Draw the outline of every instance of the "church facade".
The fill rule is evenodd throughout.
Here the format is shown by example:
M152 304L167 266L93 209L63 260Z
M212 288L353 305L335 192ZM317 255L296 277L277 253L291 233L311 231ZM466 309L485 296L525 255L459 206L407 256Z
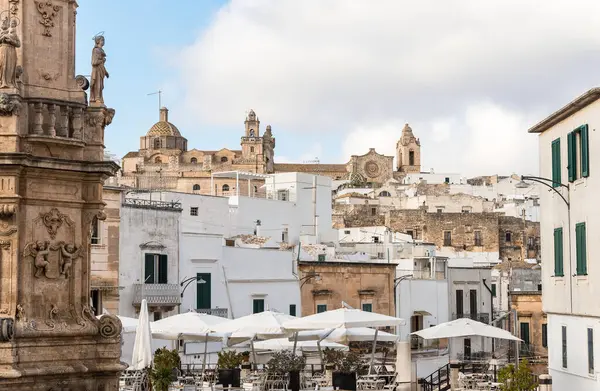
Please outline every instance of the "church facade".
M211 174L222 172L241 172L257 174L249 186L240 186L238 194L252 196L261 192L262 174L289 172L302 172L331 177L334 181L348 179L355 183L380 185L393 177L397 179L410 172L420 172L420 141L414 136L410 127L406 124L397 145L397 165L395 171L393 163L394 157L379 154L372 147L365 155L353 155L346 164L303 164L275 163L275 141L271 126L267 125L263 134L260 125L260 121L253 109L248 113L244 122L244 131L240 143L241 149L231 149L225 148L215 151L188 149L188 142L175 125L169 122L168 109L163 107L160 111L160 118L140 140L139 150L127 153L122 160L122 172L119 180L120 184L134 188L150 190L168 190L200 194L229 195L236 194L236 181L234 177L219 177L211 178Z

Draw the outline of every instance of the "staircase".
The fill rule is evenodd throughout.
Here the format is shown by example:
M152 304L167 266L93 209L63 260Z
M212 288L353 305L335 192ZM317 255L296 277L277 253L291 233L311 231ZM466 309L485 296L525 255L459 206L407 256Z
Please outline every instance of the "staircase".
M421 384L421 389L424 391L443 391L450 390L450 371L449 364L446 364L438 369L428 376L418 380Z

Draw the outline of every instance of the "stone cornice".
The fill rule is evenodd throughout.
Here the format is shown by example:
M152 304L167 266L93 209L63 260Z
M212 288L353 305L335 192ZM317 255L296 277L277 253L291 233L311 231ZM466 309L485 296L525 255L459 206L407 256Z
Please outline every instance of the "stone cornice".
M108 175L114 175L120 169L119 165L112 161L88 161L68 160L56 158L32 156L24 153L0 153L0 167L5 165L12 166L17 165L30 168L51 169L55 169L59 168L71 171L86 173L100 173ZM66 165L69 167L64 167Z

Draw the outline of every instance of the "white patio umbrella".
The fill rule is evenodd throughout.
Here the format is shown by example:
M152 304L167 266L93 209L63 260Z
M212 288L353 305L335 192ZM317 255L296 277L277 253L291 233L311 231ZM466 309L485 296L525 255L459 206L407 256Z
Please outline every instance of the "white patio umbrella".
M150 327L150 324L146 299L143 299L141 303L136 335L132 357L132 362L131 369L140 370L150 367L152 364L152 339Z
M123 332L124 334L135 333L138 325L139 320L135 318L120 316L117 315L122 324ZM98 319L103 315L98 315L97 317ZM108 312L104 313L108 315Z
M224 334L212 332L212 328L219 324L229 322L229 320L225 318L190 311L190 312L174 315L151 323L152 334L153 338L171 340L180 340L203 341L205 345L203 365L204 372L207 354L207 345L209 341L222 341L225 336Z
M271 311L266 311L241 317L226 323L216 325L211 329L216 332L228 334L228 345L231 346L250 340L252 349L254 362L256 363L256 357L254 349L254 341L285 337L289 336L289 332L283 328L283 324L297 318L282 313Z
M522 341L513 335L508 331L467 318L461 318L456 320L439 324L439 325L415 332L411 333L412 335L416 335L424 339L441 339L459 337L472 337L477 336L501 339L517 341Z
M276 339L272 339L254 342L255 349L260 350L291 350L293 347L293 341L291 341L287 338L280 338ZM319 341L311 340L313 341L304 341L298 342L298 348L302 351L314 351L320 349L320 347L324 347L337 350L342 350L346 351L349 350L348 346L330 341L322 341L319 347Z
M303 330L333 329L340 328L373 327L382 327L402 325L406 322L403 319L361 310L357 309L344 308L324 312L296 319L285 323L284 326L287 330L294 330L298 331ZM369 374L372 370L375 353L378 331L376 328L373 340L373 344Z
M350 342L357 342L372 341L375 339L375 335L377 332L377 340L387 342L395 342L399 339L398 335L393 334L365 327L349 328L342 327L340 328L329 330L314 330L298 332L298 341L310 341L317 340L330 341L347 345Z

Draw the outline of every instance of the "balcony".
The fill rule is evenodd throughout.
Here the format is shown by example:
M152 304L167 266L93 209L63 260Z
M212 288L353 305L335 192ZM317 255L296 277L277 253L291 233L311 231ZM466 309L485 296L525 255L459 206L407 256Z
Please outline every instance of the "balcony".
M170 311L180 304L180 288L178 284L134 284L134 296L132 304L134 307L139 308L142 299L146 299L149 309L161 311Z
M167 201L153 200L133 198L126 198L123 203L123 206L126 206L136 208L152 209L174 211L182 211L182 207L181 202L175 201Z
M467 318L487 324L489 324L490 318L490 314L488 313L464 313L460 314L454 313L452 315L452 320L454 320L462 318Z
M228 318L228 309L226 308L211 308L209 309L196 309L197 314L198 313L202 313L215 316L224 318Z

